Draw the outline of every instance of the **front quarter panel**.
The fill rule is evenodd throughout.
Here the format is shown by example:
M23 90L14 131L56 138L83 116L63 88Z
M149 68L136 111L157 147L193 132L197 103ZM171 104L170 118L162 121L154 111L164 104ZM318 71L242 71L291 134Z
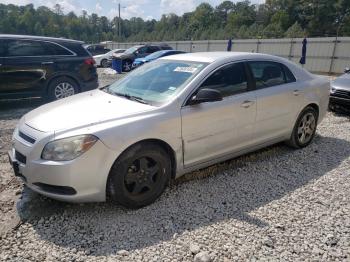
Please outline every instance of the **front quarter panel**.
M154 139L160 140L168 144L172 148L175 153L178 168L182 169L182 151L181 128L181 120L177 103L174 103L167 106L158 108L152 111L123 119L113 121L109 121L80 129L73 130L69 132L56 133L56 139L59 139L61 135L65 137L83 134L92 134L98 137L105 146L114 154L106 159L106 165L111 168L116 159L129 147L134 144L143 140Z

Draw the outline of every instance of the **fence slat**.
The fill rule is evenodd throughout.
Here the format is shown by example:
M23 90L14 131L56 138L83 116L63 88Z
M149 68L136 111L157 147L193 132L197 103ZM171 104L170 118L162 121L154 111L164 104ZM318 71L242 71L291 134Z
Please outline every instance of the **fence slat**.
M308 38L308 47L305 68L312 72L318 72L332 74L338 74L343 72L343 66L350 66L350 37L340 37L335 39L330 37L326 38ZM288 59L295 62L299 61L301 54L301 46L302 38L291 38L287 39L233 39L233 51L244 52L264 52L277 55ZM227 46L227 40L208 40L204 41L175 41L169 42L169 44L179 50L188 52L209 51L225 51ZM130 43L109 43L105 45L110 48L128 48L140 43Z

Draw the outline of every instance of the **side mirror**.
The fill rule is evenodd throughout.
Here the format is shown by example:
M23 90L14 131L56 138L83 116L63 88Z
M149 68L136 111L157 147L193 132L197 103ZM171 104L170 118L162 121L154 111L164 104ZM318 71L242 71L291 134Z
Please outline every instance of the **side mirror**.
M210 102L221 101L223 98L220 92L216 90L207 88L203 88L205 89L201 89L195 96L193 96L189 102L190 105L201 104L199 103Z
M350 73L350 68L348 67L347 66L344 70L344 73Z

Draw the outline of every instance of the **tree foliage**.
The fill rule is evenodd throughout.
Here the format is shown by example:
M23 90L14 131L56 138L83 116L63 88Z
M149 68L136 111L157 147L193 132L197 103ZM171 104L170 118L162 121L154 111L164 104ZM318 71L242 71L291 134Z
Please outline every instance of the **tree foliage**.
M31 4L22 6L0 4L0 33L17 34L26 34L63 37L82 40L88 42L96 42L108 40L119 41L156 41L189 40L224 39L233 38L273 38L290 37L350 35L350 0L266 0L265 4L255 5L246 0L241 2L224 1L215 8L207 3L202 3L192 12L186 13L181 16L174 14L164 14L159 21L153 20L146 21L141 18L121 19L121 37L118 36L119 17L109 19L104 16L100 16L94 13L89 14L84 10L80 15L73 12L68 13L58 4L52 9L43 6L36 8Z

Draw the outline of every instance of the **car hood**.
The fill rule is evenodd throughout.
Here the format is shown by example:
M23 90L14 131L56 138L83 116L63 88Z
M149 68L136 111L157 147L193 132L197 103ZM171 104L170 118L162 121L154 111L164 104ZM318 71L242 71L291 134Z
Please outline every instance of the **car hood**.
M94 91L82 93L71 97L44 105L26 114L23 120L26 125L43 132L54 132L62 130L69 130L80 127L85 127L104 122L121 119L155 109L155 107L112 95L100 90L94 90Z
M350 91L350 74L345 74L335 79L335 80L331 82L331 86L334 88L338 88Z

